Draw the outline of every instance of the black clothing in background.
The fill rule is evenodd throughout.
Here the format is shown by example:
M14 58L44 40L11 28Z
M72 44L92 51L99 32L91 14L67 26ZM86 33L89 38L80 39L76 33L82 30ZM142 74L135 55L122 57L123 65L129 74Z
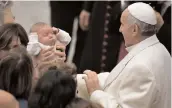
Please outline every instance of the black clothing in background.
M84 70L89 69L94 71L98 73L100 72L106 71L110 71L116 66L118 58L118 54L120 46L121 43L123 39L121 35L121 33L119 33L120 22L120 18L122 11L120 8L121 4L120 5L120 1L97 1L93 2L87 1L86 4L88 5L84 5L85 10L90 11L91 11L91 16L90 25L86 42L82 55L80 65L80 69L79 73L82 73ZM109 37L106 41L107 41L108 44L105 49L102 46L105 32L104 28L105 24L105 18L107 10L107 5L108 3L111 7L110 12L110 16L108 20L109 22L108 27L107 27L109 31L107 33ZM102 60L101 62L102 56L105 56L106 58L103 62L104 62L103 71L102 71ZM106 53L102 53L102 50L106 50Z
M157 36L160 42L166 47L170 54L171 54L171 6L167 8L167 10L163 16L164 22L164 24L161 28L157 34Z
M75 16L76 17L78 17L82 9L84 1L50 1L51 17L51 25L53 26L61 29L64 30L70 34L70 36L72 36L73 24ZM80 60L81 54L82 51L84 46L86 34L86 32L82 31L80 27L78 26L79 27L77 33L77 41L76 45L75 54L73 60L77 67L79 67ZM69 44L66 49L66 53L68 56L68 52L70 44Z

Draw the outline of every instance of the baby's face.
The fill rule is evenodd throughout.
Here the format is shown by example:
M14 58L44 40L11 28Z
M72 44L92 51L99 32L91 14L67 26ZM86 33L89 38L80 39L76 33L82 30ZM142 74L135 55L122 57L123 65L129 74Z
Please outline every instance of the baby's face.
M39 29L37 33L38 35L39 42L45 45L47 45L51 46L55 45L55 43L57 39L53 32L53 31L52 27L51 27L47 25L45 26L44 26L40 29Z

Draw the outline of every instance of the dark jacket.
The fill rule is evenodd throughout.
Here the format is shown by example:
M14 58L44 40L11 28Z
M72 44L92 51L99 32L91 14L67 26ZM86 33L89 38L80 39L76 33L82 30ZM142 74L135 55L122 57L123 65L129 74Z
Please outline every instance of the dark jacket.
M102 71L101 67L102 63L101 58L103 57L101 56L106 56L106 59L102 62L106 65L103 67L103 71L110 71L116 66L118 58L118 54L121 42L123 38L119 32L120 22L120 18L122 11L121 9L120 11L120 5L121 5L119 1L95 1L93 2L87 1L85 6L84 7L85 10L90 11L91 15L90 24L87 39L85 43L85 46L82 55L80 65L80 71L78 72L82 73L84 70L89 69L97 72L98 73ZM108 33L107 31L108 36L109 36L107 40L106 40L108 44L105 49L107 50L106 53L102 53L103 47L103 42L105 31L104 29L105 25L105 16L107 11L107 5L109 5L111 6L111 10L109 10L110 16L108 20L109 20L108 29Z

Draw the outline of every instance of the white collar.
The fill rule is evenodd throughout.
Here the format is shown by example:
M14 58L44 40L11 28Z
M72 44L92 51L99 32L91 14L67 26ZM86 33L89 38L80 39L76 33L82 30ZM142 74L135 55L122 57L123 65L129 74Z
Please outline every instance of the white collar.
M140 42L139 43L126 48L127 51L130 52L134 49L141 47L143 47L147 44L149 44L153 42L158 40L156 35L152 35L154 36L151 36Z
M137 44L133 45L129 47L126 47L126 49L129 53Z

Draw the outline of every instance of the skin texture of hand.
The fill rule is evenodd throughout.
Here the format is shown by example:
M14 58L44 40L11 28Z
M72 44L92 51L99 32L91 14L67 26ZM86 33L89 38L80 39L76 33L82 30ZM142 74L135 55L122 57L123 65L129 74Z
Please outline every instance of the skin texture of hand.
M96 72L88 70L84 71L84 75L85 73L87 76L86 78L86 76L82 78L85 80L88 92L90 95L96 90L100 90L100 87L98 77Z
M62 51L56 50L55 52L54 47L52 47L47 49L42 49L38 56L34 57L33 58L34 67L36 72L34 76L37 78L38 78L43 75L43 74L51 65L56 63L56 64L60 62L64 62L66 58L66 56L65 52L60 52ZM63 49L65 51L65 47L61 46L58 46L58 48Z
M90 17L90 13L88 11L84 10L82 10L79 17L79 24L82 30L86 31L87 30L88 30L89 21Z
M57 58L62 58L66 57L66 55L64 51L65 51L65 47L63 46L54 46L57 48L52 47L47 49L42 49L38 56L37 55L37 59L41 62L44 62L51 61ZM58 50L54 50L57 49L55 48L62 49L62 52Z

